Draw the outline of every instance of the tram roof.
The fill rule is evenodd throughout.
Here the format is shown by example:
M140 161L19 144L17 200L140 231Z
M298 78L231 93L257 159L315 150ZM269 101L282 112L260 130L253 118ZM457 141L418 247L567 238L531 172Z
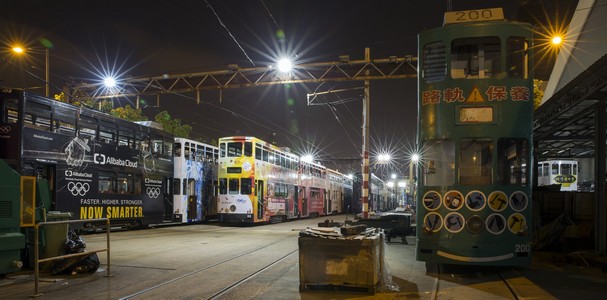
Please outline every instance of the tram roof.
M575 158L594 157L598 138L596 129L597 123L596 116L602 106L603 121L607 116L604 105L600 103L607 101L607 54L605 54L587 69L581 73L534 111L534 137L536 153L540 160L551 158ZM599 131L606 135L605 129ZM604 141L605 136L599 140Z

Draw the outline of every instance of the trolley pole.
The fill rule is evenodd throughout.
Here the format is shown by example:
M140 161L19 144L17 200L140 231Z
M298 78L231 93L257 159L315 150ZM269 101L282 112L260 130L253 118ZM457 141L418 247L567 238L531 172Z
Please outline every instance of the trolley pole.
M369 140L370 104L370 81L365 79L364 84L363 113L363 145L362 149L363 153L362 176L362 189L361 193L362 199L362 218L364 219L368 218L369 207L369 176L370 178L369 169L369 152L368 148ZM365 60L370 62L370 48L365 48ZM368 75L368 69L365 74Z

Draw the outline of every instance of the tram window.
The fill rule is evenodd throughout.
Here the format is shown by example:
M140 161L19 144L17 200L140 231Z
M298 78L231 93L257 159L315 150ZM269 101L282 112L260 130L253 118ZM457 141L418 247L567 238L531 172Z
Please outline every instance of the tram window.
M550 175L549 170L549 164L547 163L543 163L542 167L543 169L543 173L544 175L542 176L546 176Z
M99 177L98 181L99 193L113 193L114 190L113 185L113 178L114 174L109 172L99 172Z
M454 79L466 79L493 78L498 76L501 70L500 65L501 58L500 43L499 37L481 37L479 38L474 38L456 39L452 41L451 64L451 77Z
M220 149L220 157L226 157L226 153L225 146L226 148L226 143L220 143L219 147Z
M264 147L263 152L263 161L268 162L270 161L269 157L269 153L268 149Z
M241 181L241 189L240 194L246 195L250 195L252 191L252 182L251 178L242 178Z
M18 116L17 99L5 99L4 103L2 121L6 123L17 123Z
M25 126L30 125L33 127L38 129L50 131L51 126L50 122L51 116L51 107L47 105L40 104L35 102L30 102L26 108L25 115Z
M559 174L566 175L573 175L573 171L572 164L568 163L561 163L561 173Z
M184 158L185 160L189 160L190 158L190 143L188 142L187 141L184 145Z
M162 145L163 141L161 140L152 140L151 143L151 151L149 152L156 154L162 154Z
M75 136L76 120L75 113L75 109L71 107L66 107L56 106L53 115L54 126L53 127L53 131L66 135Z
M134 141L134 133L131 128L127 128L121 127L119 129L118 141L118 145L121 146L133 147Z
M248 157L252 157L253 150L252 149L252 143L250 142L245 142L244 145L244 156Z
M162 155L168 158L172 157L173 153L173 143L171 139L169 139L165 138L162 144ZM194 152L193 154L192 152L192 160L193 158Z
M238 194L240 189L239 184L240 182L238 178L230 178L228 184L228 193L231 194Z
M426 82L436 82L444 80L447 71L445 44L442 42L433 42L424 46L423 53L423 65L422 76Z
M551 170L552 168L551 172L553 172L550 174L554 175L558 175L559 173L559 165L557 164L553 164Z
M174 146L175 151L174 154L175 157L181 157L181 143L177 142L179 143L175 143Z
M227 143L227 157L241 157L243 152L242 147L242 143L240 142L231 142Z
M227 195L227 179L225 178L220 178L219 181L219 187L218 185L219 190L219 194L225 195L226 193Z
M180 185L181 179L179 178L174 178L173 180L173 184L174 188L173 193L175 195L179 195L181 194L181 190Z
M508 54L507 58L508 72L508 76L512 78L519 78L528 79L528 65L529 61L528 56L528 44L526 39L522 37L509 37L507 41L506 50Z
M257 160L261 160L262 158L262 150L261 145L257 144L255 146L255 159Z
M97 123L95 119L81 115L78 121L78 136L84 138L96 139L97 133Z
M460 141L459 170L459 182L463 185L486 185L492 183L492 178L493 144L491 139L471 139L467 138Z
M102 142L107 143L115 143L115 139L117 134L117 129L113 124L102 122L100 122L99 130L101 143Z
M527 139L521 138L500 138L498 141L498 155L497 174L499 183L505 185L520 185L524 186L527 185L527 181L528 143Z
M425 186L442 186L453 185L455 176L454 174L455 152L454 142L451 140L431 140L427 142L427 150L424 154L424 161L421 165L423 174L423 178Z
M543 176L543 169L541 164L538 165L538 169L537 172L538 170L538 175L539 177Z
M131 174L119 173L117 177L117 193L124 194L128 194L133 193L133 178Z

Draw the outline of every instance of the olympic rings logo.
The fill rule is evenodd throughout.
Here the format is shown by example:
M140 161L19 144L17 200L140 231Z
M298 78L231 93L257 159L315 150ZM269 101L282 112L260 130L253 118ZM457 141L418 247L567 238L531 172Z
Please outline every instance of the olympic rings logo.
M3 134L9 133L11 131L11 127L9 126L0 126L0 133Z
M90 189L90 187L88 183L76 182L69 182L68 185L68 189L72 194L74 196L84 196Z
M158 187L147 187L146 190L147 195L151 198L158 198L160 194L160 188Z

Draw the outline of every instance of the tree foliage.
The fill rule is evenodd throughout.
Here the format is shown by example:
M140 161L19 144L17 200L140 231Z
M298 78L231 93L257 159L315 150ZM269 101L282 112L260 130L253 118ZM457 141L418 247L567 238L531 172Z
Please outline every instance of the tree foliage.
M113 109L110 112L111 115L117 117L127 120L135 122L136 121L147 121L148 119L144 114L143 116L142 110L138 108L138 109L134 108L127 104L126 106Z
M177 137L188 138L192 128L190 125L182 125L180 119L173 119L167 111L163 111L155 116L155 121L159 123L163 126L164 131L171 133Z
M542 99L544 95L543 84L544 83L543 81L538 79L534 79L534 109L536 109L540 106Z

